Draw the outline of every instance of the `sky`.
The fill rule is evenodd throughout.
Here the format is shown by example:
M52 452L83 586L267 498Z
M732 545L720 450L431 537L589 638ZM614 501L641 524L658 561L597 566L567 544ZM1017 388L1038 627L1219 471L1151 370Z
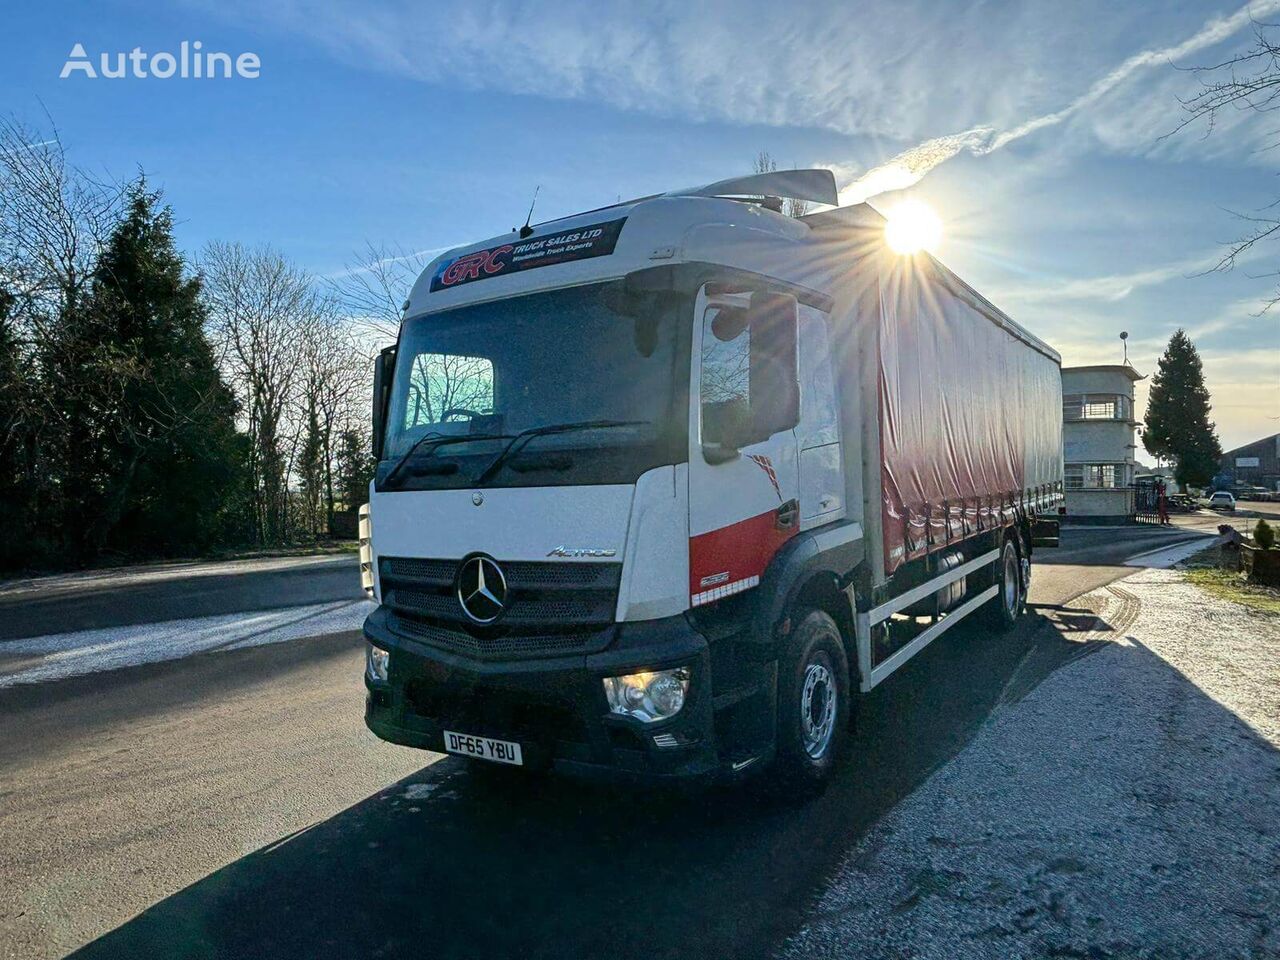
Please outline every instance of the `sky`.
M1149 375L1172 330L1184 326L1201 349L1224 449L1280 431L1280 310L1259 312L1275 287L1280 241L1227 273L1205 273L1280 193L1277 117L1232 110L1210 134L1198 126L1170 136L1201 76L1188 68L1213 64L1249 47L1255 20L1280 22L1280 0L1105 0L789 2L490 3L445 5L399 0L196 1L167 3L98 0L10 5L0 39L0 110L42 127L53 121L74 163L117 179L143 169L174 209L180 246L192 257L211 239L271 244L321 277L355 265L368 242L431 251L500 233L521 222L538 187L536 221L616 201L748 173L756 153L767 150L781 167L830 166L846 202L865 200L886 211L909 196L931 204L945 225L938 256L1015 319L1057 347L1068 365L1120 362L1122 330L1135 368ZM206 51L256 54L262 66L254 79L59 78L76 42L89 54L169 51L198 40Z

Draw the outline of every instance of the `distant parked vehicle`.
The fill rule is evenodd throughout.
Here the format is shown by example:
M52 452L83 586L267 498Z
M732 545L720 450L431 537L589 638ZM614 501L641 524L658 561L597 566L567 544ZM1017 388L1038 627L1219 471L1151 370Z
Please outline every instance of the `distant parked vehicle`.
M1266 502L1274 499L1274 494L1264 487L1258 486L1246 486L1236 489L1235 494L1238 500L1249 501L1257 501Z
M1222 510L1226 512L1234 512L1236 505L1236 499L1234 495L1226 491L1217 491L1210 496L1206 505L1212 510Z

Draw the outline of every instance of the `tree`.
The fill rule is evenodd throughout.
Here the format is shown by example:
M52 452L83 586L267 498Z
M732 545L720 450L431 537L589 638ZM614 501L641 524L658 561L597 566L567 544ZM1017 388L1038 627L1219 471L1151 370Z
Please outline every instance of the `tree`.
M171 212L141 178L127 188L124 214L97 258L85 304L64 327L61 346L75 369L63 363L58 385L73 384L79 442L71 453L77 464L66 473L77 481L68 493L82 504L83 556L90 557L106 549L130 555L189 553L202 550L223 539L233 514L243 450L235 429L236 402L219 373L205 330L206 317L199 279L189 274L173 243Z
M364 405L371 393L371 360L362 337L353 333L351 321L342 315L336 301L326 295L318 303L319 308L308 328L299 381L299 418L304 432L299 462L300 479L312 519L311 532L327 531L332 525L336 497L334 476L336 435L340 424L356 415L356 408Z
M237 395L250 439L250 493L252 524L256 541L264 543L280 543L290 536L288 482L298 431L291 433L288 417L292 414L310 326L318 310L317 295L311 278L270 247L246 248L241 245L214 242L205 249L201 262L211 329L224 368Z
M35 477L34 447L38 417L38 390L32 376L18 325L15 296L0 284L0 514L6 517L6 526L12 534L0 539L0 569L23 561L23 552L31 550L33 534Z
M348 427L339 434L337 460L337 491L345 510L352 512L368 501L368 490L376 465L373 460L367 431Z
M1268 32L1280 29L1280 25L1254 21L1254 44L1245 52L1215 64L1190 69L1201 80L1201 90L1197 95L1181 101L1185 116L1172 133L1194 126L1203 126L1205 137L1212 133L1222 116L1234 116L1240 111L1253 111L1260 114L1271 114L1280 104L1280 42ZM1260 213L1238 215L1248 225L1245 234L1227 246L1227 251L1211 270L1231 270L1247 252L1262 242L1280 238L1280 217L1276 213L1278 201L1271 201L1265 205ZM1266 301L1265 309L1280 302L1280 289ZM1270 138L1268 147L1276 145L1274 138Z
M53 123L39 129L5 116L0 119L0 285L4 290L3 318L0 322L0 425L3 435L0 463L0 513L7 517L11 534L0 547L0 565L30 564L56 557L65 564L65 536L82 521L64 468L74 464L82 437L75 414L83 404L83 376L61 376L75 371L62 348L87 296L94 261L119 212L120 189L98 182L69 163Z
M1175 464L1175 478L1178 483L1202 486L1210 482L1217 471L1222 452L1215 425L1209 418L1211 410L1209 392L1204 381L1202 362L1193 342L1180 327L1171 337L1151 384L1144 421L1143 444L1152 455L1172 460Z
M363 330L370 342L391 343L397 339L403 307L413 285L437 251L412 251L398 246L369 244L361 255L340 274L329 281L330 288L359 334Z
M806 215L809 209L809 203L802 199L794 198L784 198L781 212L790 217L798 218ZM760 174L776 172L777 164L768 151L760 151L753 162L753 173Z

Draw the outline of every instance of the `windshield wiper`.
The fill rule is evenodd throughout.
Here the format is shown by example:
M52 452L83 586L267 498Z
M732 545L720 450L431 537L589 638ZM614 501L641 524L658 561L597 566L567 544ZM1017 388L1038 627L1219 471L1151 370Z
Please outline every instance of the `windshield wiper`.
M521 449L536 437L589 429L601 429L649 424L649 420L613 420L604 419L547 425L528 429L517 433L503 449L476 479L477 485L486 482L494 476L514 453Z
M505 434L469 434L453 436L444 436L433 432L425 435L417 440L396 462L382 481L384 486L390 485L413 456L424 448L429 455L444 446L474 440L497 440L501 439L514 440L517 435ZM431 446L424 447L429 441Z

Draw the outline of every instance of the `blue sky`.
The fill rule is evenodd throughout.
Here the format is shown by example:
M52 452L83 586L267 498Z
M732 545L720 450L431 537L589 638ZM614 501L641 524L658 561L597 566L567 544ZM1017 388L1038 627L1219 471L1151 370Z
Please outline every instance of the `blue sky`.
M1060 348L1067 363L1115 362L1121 329L1130 331L1130 357L1149 373L1170 331L1185 325L1202 349L1224 445L1233 446L1280 429L1280 311L1255 315L1273 286L1278 245L1231 274L1197 276L1244 227L1234 214L1255 212L1280 195L1274 120L1234 114L1206 139L1197 131L1162 140L1181 117L1177 96L1195 92L1196 76L1173 67L1212 63L1248 45L1251 27L1241 2L945 2L715 3L434 5L412 2L191 2L167 4L99 0L95 2L11 5L0 41L0 107L37 124L48 109L75 163L119 177L143 168L175 207L181 246L193 255L209 239L269 242L320 275L340 271L370 240L421 251L495 234L521 221L536 185L540 218L748 171L756 151L769 150L781 166L829 165L854 199L884 185L910 187L870 199L884 209L908 194L932 204L946 225L940 257L1020 321ZM76 41L90 53L175 50L182 40L201 40L206 50L258 53L262 73L256 80L58 79ZM1254 0L1253 15L1280 21L1280 0Z

